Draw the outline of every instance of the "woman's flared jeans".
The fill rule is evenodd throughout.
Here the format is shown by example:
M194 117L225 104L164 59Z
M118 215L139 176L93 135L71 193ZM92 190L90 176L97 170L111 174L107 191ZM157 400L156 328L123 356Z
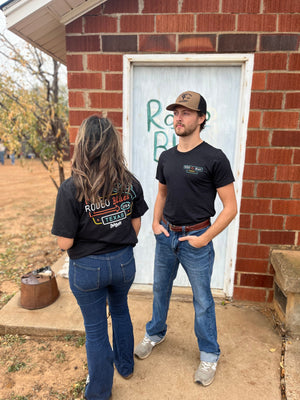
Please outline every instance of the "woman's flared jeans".
M85 395L87 400L106 400L110 397L112 388L114 371L114 364L121 375L126 377L132 373L134 367L133 350L134 344L133 329L128 307L127 296L135 276L135 263L132 246L118 251L101 255L96 255L70 260L69 280L71 289L80 307L83 316L86 334L86 347L89 377L89 382L86 387ZM109 342L106 306L108 300L112 322L113 336L113 351Z

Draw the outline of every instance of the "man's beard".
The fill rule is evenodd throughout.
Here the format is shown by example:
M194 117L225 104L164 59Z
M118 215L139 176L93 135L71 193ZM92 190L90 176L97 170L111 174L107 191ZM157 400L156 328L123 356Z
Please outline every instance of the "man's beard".
M183 126L182 125L180 129L184 128L183 129L183 131L177 132L176 130L176 126L175 128L175 132L177 136L183 137L187 137L194 133L195 129L196 131L197 125L194 125L196 126L190 128L186 128Z

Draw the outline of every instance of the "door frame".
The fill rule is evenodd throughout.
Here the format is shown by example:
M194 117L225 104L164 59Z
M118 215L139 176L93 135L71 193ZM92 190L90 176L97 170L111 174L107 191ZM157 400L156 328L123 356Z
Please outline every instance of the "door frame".
M223 293L226 297L231 298L233 294L235 269L238 239L240 209L246 146L247 130L250 106L251 89L254 60L254 54L246 54L154 54L128 54L123 56L123 149L130 170L132 163L131 151L132 141L132 101L131 97L132 89L133 70L134 66L181 66L241 66L240 100L237 125L238 131L235 155L235 161L236 165L235 174L235 189L238 207L238 215L231 223L228 229L227 247L225 264Z

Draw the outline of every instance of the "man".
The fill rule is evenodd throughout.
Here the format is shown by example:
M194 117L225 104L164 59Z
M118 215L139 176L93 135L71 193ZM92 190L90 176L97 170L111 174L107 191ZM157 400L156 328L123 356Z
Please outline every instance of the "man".
M187 274L192 288L195 317L194 328L200 352L200 364L195 374L195 381L205 386L210 385L214 378L220 353L217 337L215 306L210 287L214 256L212 239L226 228L236 215L237 209L233 182L234 178L228 160L222 151L211 146L200 138L200 132L205 127L207 109L205 100L198 92L186 91L177 98L175 103L169 105L166 109L174 112L174 130L179 139L178 145L162 153L159 159L156 177L159 182L158 192L154 208L153 229L156 239L153 293L153 309L152 320L147 323L145 338L135 349L135 355L141 359L148 357L155 346L164 341L167 329L166 321L173 284L180 262ZM209 219L215 215L214 203L217 192L224 207L212 225Z

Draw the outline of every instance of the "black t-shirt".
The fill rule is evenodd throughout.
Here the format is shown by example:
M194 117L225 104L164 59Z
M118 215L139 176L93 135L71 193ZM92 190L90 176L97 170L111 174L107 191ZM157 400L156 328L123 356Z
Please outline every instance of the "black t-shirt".
M59 189L56 201L56 206L52 230L53 235L69 238L74 238L74 245L68 250L68 254L71 259L75 259L94 254L102 254L119 250L129 245L135 246L137 242L137 237L131 223L131 219L140 217L147 211L148 207L144 199L142 187L138 181L134 179L131 187L126 193L122 193L122 195L114 194L106 201L101 200L97 203L93 203L86 201L79 202L76 198L76 188L72 177L63 182Z
M215 215L214 203L216 195L216 189L228 185L234 181L233 174L228 160L224 153L205 142L202 143L190 151L186 152L179 152L176 146L163 152L159 159L156 176L160 183L167 185L167 197L163 213L165 217L171 224L178 225L191 225L202 221Z

